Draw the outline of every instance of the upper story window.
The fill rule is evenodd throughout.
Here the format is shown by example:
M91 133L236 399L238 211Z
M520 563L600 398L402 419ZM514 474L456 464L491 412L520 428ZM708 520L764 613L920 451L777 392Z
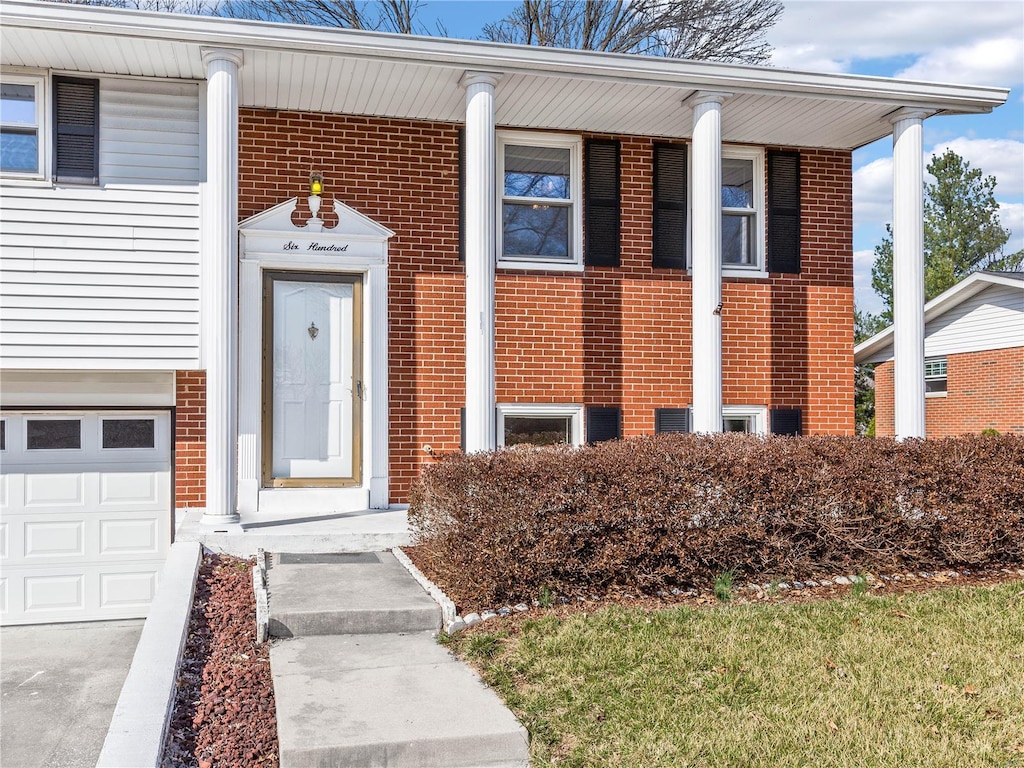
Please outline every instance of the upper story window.
M498 259L500 265L519 268L566 269L581 269L581 223L579 199L581 182L580 161L581 150L579 137L509 132L498 135L498 174L501 228Z
M947 391L947 357L925 359L925 388L926 396L944 396Z
M735 268L747 270L763 269L764 170L763 163L763 154L760 149L727 147L722 152L721 170L722 180L721 196L722 218L722 261L724 269Z
M4 72L0 84L0 171L6 176L41 179L52 177L54 181L78 184L99 184L99 80L55 75L49 82L43 75L23 75ZM47 93L52 94L52 110L46 110Z
M40 178L44 174L43 151L45 140L43 129L43 106L44 78L32 76L8 76L5 72L0 88L0 170L5 174L14 174Z

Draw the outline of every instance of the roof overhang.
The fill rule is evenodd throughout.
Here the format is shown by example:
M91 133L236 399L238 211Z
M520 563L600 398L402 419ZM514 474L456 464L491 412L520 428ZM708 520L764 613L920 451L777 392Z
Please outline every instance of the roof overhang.
M973 273L924 305L924 320L926 324L991 286L996 285L1010 286L1024 291L1024 275L979 271ZM890 325L878 333L856 345L854 349L854 360L856 364L879 362L891 356L890 349L893 345L894 326Z
M459 122L464 120L464 93L458 82L466 70L502 73L496 92L496 119L499 126L685 138L690 136L692 115L684 100L697 89L730 92L721 116L724 142L853 149L892 133L888 116L905 106L937 114L987 113L1007 100L1008 89L929 83L651 57L531 47L449 39L15 0L0 5L0 61L3 65L115 75L205 80L201 48L226 47L243 51L239 97L242 106Z

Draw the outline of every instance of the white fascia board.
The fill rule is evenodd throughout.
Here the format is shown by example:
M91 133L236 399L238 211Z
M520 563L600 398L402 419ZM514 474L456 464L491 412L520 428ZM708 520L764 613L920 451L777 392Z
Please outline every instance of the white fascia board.
M500 71L656 85L686 89L710 89L768 95L829 98L847 101L891 103L951 113L985 113L1006 102L1010 90L1004 88L930 83L857 75L806 72L765 67L471 41L229 19L13 0L2 4L2 23L7 27L24 27L119 37L169 40L208 46L273 50L385 60L403 60L458 69Z
M932 299L924 305L924 323L927 324L991 285L1003 285L1021 289L1024 284L1021 280L1001 275L981 271L973 273L958 283ZM878 362L891 357L894 327L890 326L873 336L857 344L854 349L855 363Z

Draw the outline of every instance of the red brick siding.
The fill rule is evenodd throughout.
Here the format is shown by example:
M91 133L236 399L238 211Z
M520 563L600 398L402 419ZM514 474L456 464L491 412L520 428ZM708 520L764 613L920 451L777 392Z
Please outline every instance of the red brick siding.
M246 109L240 111L239 213L244 219L305 191L311 170L323 172L328 202L332 195L396 232L389 245L390 400L390 474L393 501L404 500L427 455L421 449L428 442L438 452L458 450L460 409L464 399L464 276L458 257L458 202L457 125ZM583 273L498 271L496 282L496 394L499 402L575 403L622 406L625 435L652 432L654 407L683 407L691 402L690 280L683 272L651 268L652 138L622 138L622 268L589 268ZM801 275L776 275L767 280L726 279L723 289L723 370L725 403L803 408L806 432L852 433L852 172L849 152L802 149L803 271Z
M175 449L175 507L180 508L205 506L205 434L206 412L206 371L176 371Z
M1024 434L1024 346L1015 348L947 355L947 393L945 397L930 397L926 399L926 437L935 438L980 432L988 427L1003 433ZM875 368L876 400L876 433L881 437L894 435L893 362L889 361Z

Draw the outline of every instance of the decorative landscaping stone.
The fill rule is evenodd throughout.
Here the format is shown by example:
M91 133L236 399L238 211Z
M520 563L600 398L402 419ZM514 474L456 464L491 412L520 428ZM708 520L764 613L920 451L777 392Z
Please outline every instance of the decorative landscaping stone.
M499 608L497 612L500 616L504 617L508 616L512 613L512 609L506 606L506 607Z
M672 588L670 591L672 595L677 596L681 595L682 591L677 588Z
M830 580L824 579L820 581L820 585L823 586L832 586L833 584L834 583Z
M794 582L793 584L793 588L799 590L804 588L805 584L802 582Z
M460 618L456 618L454 621L450 622L446 628L446 632L450 635L453 635L467 628L467 624Z
M529 606L524 603L520 603L514 606L514 610L518 612L525 612L529 610Z
M481 622L481 618L480 614L473 612L463 617L463 621L467 627L473 626Z
M492 619L497 618L498 613L492 610L486 610L481 613L480 618L481 621L488 621Z
M808 587L818 587L819 583L817 581L811 580L807 581L803 583Z
M839 576L834 579L834 584L845 585L849 585L853 582L851 579L845 576Z
M778 583L777 588L780 590L786 590L790 589L790 584L787 582L783 581Z

